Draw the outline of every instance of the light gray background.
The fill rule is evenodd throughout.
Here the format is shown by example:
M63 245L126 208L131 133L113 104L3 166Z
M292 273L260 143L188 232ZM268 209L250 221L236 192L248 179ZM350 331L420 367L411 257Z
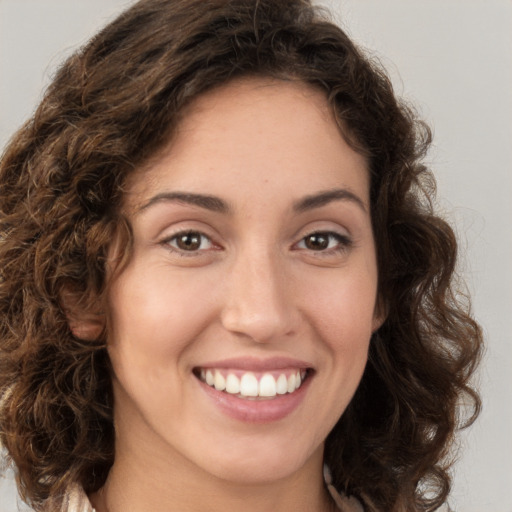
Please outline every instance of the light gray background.
M485 329L488 347L479 379L484 401L483 413L477 423L462 436L462 451L455 472L452 506L460 512L512 512L512 347L510 332L512 306L512 0L322 0L334 10L336 19L354 38L381 60L392 76L397 92L412 101L434 129L435 141L429 160L438 177L440 206L455 221L464 255L460 266L473 295L475 313ZM130 2L126 0L0 0L0 147L4 146L12 132L31 114L59 62ZM11 480L0 480L0 512L16 511L14 487Z

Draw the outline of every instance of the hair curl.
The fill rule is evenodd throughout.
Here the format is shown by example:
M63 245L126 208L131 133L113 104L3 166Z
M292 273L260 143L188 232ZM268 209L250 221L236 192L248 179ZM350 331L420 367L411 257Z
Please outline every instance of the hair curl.
M380 302L388 317L371 342L368 365L354 399L327 439L325 455L338 489L363 498L368 510L432 511L446 500L450 484L447 457L463 402L476 416L480 406L478 396L468 383L481 353L481 333L454 281L456 242L450 226L433 212L434 182L431 174L421 163L431 139L429 130L406 105L395 98L388 76L353 44L346 34L306 0L142 0L112 22L61 67L35 114L13 138L2 157L0 171L0 439L16 467L21 495L37 510L75 481L89 493L101 487L113 461L112 393L105 335L94 341L72 336L62 302L62 295L70 292L83 310L95 309L107 292L105 256L113 236L122 230L129 253L130 229L119 211L126 177L170 140L185 106L202 93L238 77L254 75L302 82L324 90L344 136L354 149L367 157L371 178L371 212L378 256Z

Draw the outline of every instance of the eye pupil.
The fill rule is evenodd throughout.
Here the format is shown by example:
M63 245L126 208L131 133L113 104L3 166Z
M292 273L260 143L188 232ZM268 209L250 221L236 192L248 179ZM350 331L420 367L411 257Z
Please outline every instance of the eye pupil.
M312 234L306 237L305 244L308 249L315 250L323 250L329 247L329 237L324 234L316 233L317 234Z
M179 248L186 251L198 250L201 245L201 236L197 233L189 232L191 233L186 233L181 235L177 237L176 243Z

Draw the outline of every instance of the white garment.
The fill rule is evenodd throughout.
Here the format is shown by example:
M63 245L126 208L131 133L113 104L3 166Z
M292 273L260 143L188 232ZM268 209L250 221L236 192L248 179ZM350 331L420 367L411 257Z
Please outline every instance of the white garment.
M89 500L82 487L77 484L72 486L68 489L64 498L59 512L96 512ZM44 508L45 512L55 512L57 510L51 500Z
M70 488L64 499L60 512L96 512L92 506L85 493L81 487L77 485ZM359 501L353 497L349 498L338 493L326 477L326 482L330 493L337 506L341 512L363 512L363 508ZM48 511L54 512L50 505L47 509Z
M77 485L71 488L64 500L62 507L59 512L96 512L81 487ZM326 483L329 491L340 512L364 512L363 505L354 497L348 497L337 492L331 484L329 474L325 471ZM436 512L450 512L450 508L445 504ZM56 512L51 506L47 508L48 512Z

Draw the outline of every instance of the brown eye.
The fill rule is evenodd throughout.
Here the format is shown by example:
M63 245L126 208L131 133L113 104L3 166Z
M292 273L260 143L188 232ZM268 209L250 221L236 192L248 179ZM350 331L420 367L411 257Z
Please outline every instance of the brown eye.
M167 242L172 248L187 252L192 252L211 248L212 244L209 238L205 235L199 232L188 231L188 232L179 233L171 238Z
M305 249L316 252L329 251L342 251L351 245L351 241L348 236L341 235L335 232L315 232L306 236L298 243L297 247L300 249Z
M329 246L329 235L322 233L314 233L305 237L304 242L306 248L312 250L318 251L319 250L326 250Z

